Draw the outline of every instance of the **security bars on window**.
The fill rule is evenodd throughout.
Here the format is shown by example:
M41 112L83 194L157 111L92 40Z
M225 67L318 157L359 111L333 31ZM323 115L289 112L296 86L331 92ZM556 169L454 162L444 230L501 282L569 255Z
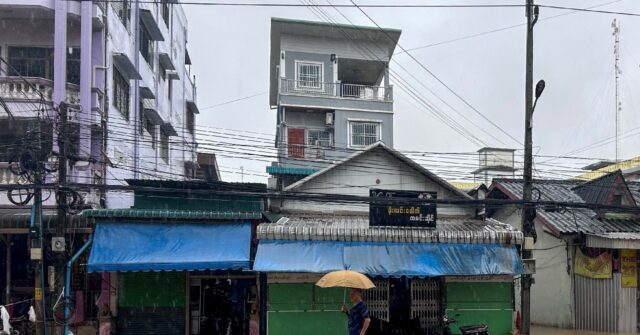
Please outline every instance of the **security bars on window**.
M380 133L379 128L380 124L373 122L350 122L351 140L351 146L358 147L362 147L370 145L375 143L380 140Z
M297 62L297 68L296 89L305 89L322 90L322 64L309 63L305 62Z

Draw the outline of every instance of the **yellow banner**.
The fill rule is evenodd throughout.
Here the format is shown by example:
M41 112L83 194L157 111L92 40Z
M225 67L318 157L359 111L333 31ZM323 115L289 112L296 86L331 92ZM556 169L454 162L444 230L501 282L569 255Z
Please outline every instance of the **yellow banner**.
M574 271L576 274L591 278L602 279L612 278L612 260L611 253L607 252L603 253L596 257L592 258L584 255L578 247L576 253Z
M624 250L620 250L620 267L622 286L624 288L636 288L638 279L637 276L637 259L636 250L622 249Z

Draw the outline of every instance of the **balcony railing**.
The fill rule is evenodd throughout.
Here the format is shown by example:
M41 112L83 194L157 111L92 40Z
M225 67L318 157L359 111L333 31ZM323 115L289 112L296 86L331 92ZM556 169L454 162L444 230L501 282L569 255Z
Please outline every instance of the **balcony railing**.
M287 79L281 79L280 86L280 94L313 96L320 97L330 97L356 99L371 101L391 102L393 100L392 87L374 86L344 83L333 83L306 81L302 81Z
M22 99L33 100L40 100L42 94L45 100L50 101L52 100L53 92L53 81L48 79L43 78L29 77L23 78L12 76L7 76L5 77L0 77L0 96L5 99L24 100ZM78 104L80 99L79 96L79 86L74 84L67 83L66 97L65 101L71 104Z

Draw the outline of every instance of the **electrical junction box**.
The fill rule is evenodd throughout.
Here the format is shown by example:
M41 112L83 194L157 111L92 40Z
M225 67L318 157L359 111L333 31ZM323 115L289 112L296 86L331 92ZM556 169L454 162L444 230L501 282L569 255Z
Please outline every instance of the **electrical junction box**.
M64 252L65 250L65 238L63 237L53 237L52 240L52 251L55 252Z
M525 237L523 246L523 250L533 250L534 248L534 241L533 237Z
M40 248L31 248L30 251L30 256L31 260L42 260L42 249Z

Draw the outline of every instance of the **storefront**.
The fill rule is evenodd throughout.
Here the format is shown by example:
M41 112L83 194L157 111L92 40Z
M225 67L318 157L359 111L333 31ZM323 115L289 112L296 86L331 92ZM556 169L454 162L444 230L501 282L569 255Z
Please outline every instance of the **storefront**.
M334 219L342 224L339 228L328 223L314 229L294 218L273 223L263 223L258 228L259 243L253 270L268 273L268 335L295 334L346 334L346 317L338 311L344 298L343 289L322 289L313 285L322 274L335 270L348 269L364 273L374 279L377 288L365 292L364 298L375 320L372 331L428 331L440 328L444 312L459 320L459 325L487 323L493 334L507 334L512 331L514 319L513 278L524 271L517 247L522 241L521 233L504 228L499 222L468 219L462 220L442 219L436 229L377 227L366 227L348 223L349 219L343 217ZM352 222L365 222L356 218ZM451 328L456 333L457 327Z
M257 297L256 276L250 272L251 222L211 222L207 223L179 222L152 224L144 222L97 222L94 241L87 266L89 272L108 272L117 273L117 309L111 309L115 311L116 330L118 334L248 334L253 315L257 309Z

